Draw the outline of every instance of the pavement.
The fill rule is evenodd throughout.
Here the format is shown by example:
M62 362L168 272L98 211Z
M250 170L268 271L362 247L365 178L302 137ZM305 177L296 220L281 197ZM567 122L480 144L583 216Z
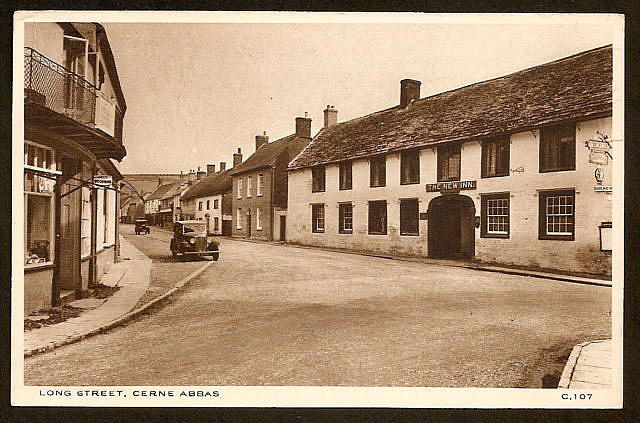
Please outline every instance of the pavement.
M566 389L610 389L612 385L611 346L611 340L598 340L582 343L575 346L570 355L567 363L563 371L558 387Z
M102 276L100 282L105 285L112 286L117 286L121 288L106 300L89 298L73 301L67 304L72 306L87 309L78 317L69 319L60 323L24 332L24 357L53 349L57 347L71 343L105 330L117 323L118 319L130 312L148 288L150 280L151 260L122 237L120 239L122 261L111 265L108 272Z

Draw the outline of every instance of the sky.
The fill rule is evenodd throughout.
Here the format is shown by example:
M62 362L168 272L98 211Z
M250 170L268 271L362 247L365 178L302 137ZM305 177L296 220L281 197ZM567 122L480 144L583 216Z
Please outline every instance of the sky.
M255 136L266 131L272 141L294 133L295 117L308 113L312 120L312 135L322 127L324 107L335 105L341 122L399 104L400 80L407 78L420 80L422 97L503 75L614 42L610 24L584 22L576 18L560 24L495 24L489 19L472 24L444 23L104 23L114 56L128 108L124 122L124 141L127 152L121 167L122 173L178 173L224 160L230 168L234 151L241 147L245 159L255 151Z

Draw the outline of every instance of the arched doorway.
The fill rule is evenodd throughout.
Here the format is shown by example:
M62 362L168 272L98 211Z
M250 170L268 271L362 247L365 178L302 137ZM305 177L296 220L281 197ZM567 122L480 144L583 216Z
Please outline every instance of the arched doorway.
M472 259L475 254L475 229L474 225L475 205L470 197L457 194L445 194L431 199L428 209L428 256L434 258L461 258Z

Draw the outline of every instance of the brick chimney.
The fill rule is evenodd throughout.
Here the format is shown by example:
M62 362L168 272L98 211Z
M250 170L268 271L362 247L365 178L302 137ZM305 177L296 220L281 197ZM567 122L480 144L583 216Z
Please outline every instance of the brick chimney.
M207 176L209 176L215 173L215 169L216 165L214 164L207 164Z
M327 105L326 109L324 111L324 128L329 128L327 127L333 126L337 124L337 114L338 112L333 105Z
M194 182L195 181L197 177L196 173L194 169L191 169L189 170L188 181Z
M222 162L222 160L219 164L220 173L221 172L226 170L226 162Z
M255 139L256 147L256 151L264 145L268 143L269 138L266 133L266 131L263 131L263 135L256 135Z
M196 176L196 180L199 180L206 176L207 172L203 170L202 171L199 165L197 171Z
M400 107L404 108L408 106L413 100L418 100L420 97L420 90L421 82L416 80L409 79L405 79L400 82L401 86L400 101Z
M242 162L242 157L241 148L238 148L238 149L237 153L234 153L233 156L233 166L234 168L241 164Z
M305 112L305 117L296 117L295 122L296 120L296 136L310 138L311 136L311 118L308 118L307 112Z

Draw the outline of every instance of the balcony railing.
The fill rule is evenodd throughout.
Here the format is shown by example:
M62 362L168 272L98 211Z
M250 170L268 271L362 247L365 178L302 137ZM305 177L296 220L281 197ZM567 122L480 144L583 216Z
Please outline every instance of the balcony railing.
M29 47L24 47L24 77L25 99L45 107L55 112L69 117L87 127L100 130L113 137L118 143L122 144L122 115L113 102L102 96L95 86L79 75L69 71L63 66L36 51Z

